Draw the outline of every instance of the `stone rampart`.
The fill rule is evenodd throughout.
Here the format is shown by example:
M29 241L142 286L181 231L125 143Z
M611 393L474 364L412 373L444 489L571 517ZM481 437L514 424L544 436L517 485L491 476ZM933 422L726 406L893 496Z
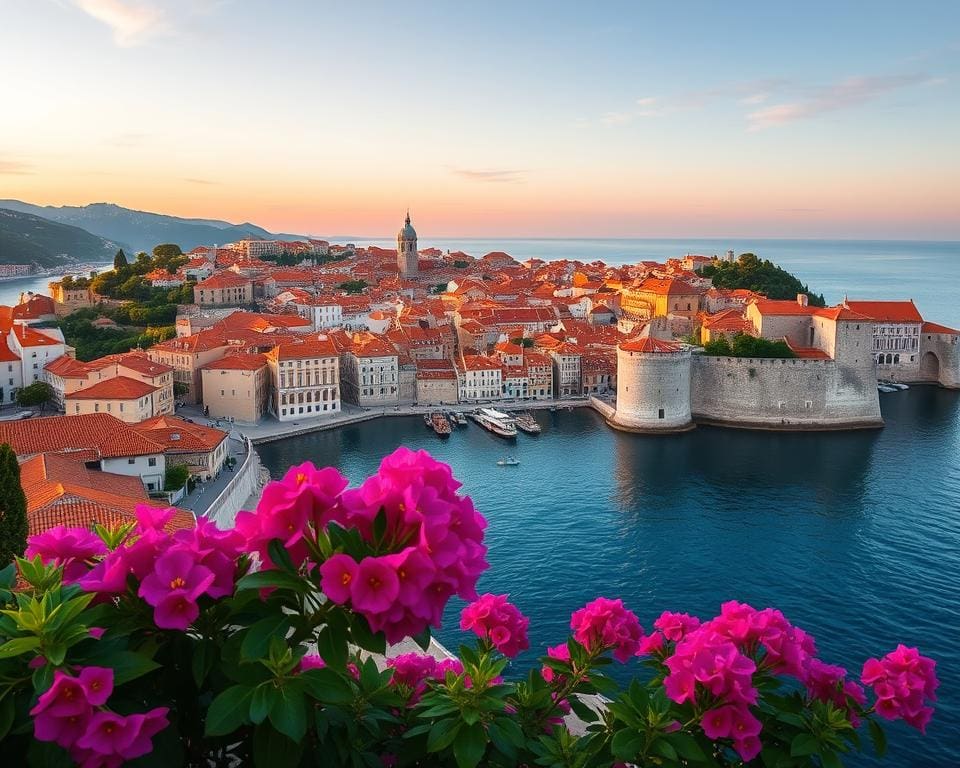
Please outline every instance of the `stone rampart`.
M691 410L695 422L743 428L785 430L820 430L865 428L882 426L875 376L867 367L840 364L832 360L788 359L758 359L694 355L691 364Z

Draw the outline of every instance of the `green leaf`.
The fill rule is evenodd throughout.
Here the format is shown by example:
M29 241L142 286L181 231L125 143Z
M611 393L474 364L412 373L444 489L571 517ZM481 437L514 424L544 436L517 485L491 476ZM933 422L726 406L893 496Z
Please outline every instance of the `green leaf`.
M622 729L613 736L611 743L611 750L616 758L626 761L630 761L636 758L644 746L644 739L643 735L631 729Z
M457 719L444 719L436 722L431 729L427 741L427 752L438 752L448 747L454 740L461 726L461 722Z
M459 768L475 768L483 757L487 746L487 735L481 723L475 723L466 727L461 727L453 742L453 752Z
M696 762L701 762L707 760L706 755L703 750L692 735L681 731L669 734L665 737L670 743L679 755L686 760Z
M346 638L340 633L336 632L328 626L320 631L317 640L318 653L328 666L338 669L345 668L348 656L348 648Z
M289 618L283 614L269 616L254 623L246 632L240 648L242 658L253 660L259 660L266 656L271 640L275 638L285 638L289 629Z
M300 676L306 685L308 694L315 699L325 704L348 704L354 700L355 694L350 682L335 670L330 668L321 668L304 671Z
M297 575L297 570L292 561L288 552L280 539L273 539L268 544L268 554L272 562L279 568L293 575Z
M876 754L879 758L883 758L886 752L887 746L887 742L885 733L881 725L873 719L868 719L869 730L873 744L874 750Z
M249 714L250 720L255 724L259 724L266 720L270 713L277 698L275 686L271 683L264 683L257 687L254 691L250 701Z
M307 725L305 699L302 693L288 688L281 688L277 690L274 702L269 714L270 721L279 732L286 735L295 742L299 742L305 735Z
M247 722L253 689L247 686L239 685L234 685L220 693L211 703L206 715L205 736L217 736L229 734Z
M829 750L824 750L820 756L823 768L843 768L842 762L836 752Z
M192 675L197 688L202 688L204 681L214 665L217 651L211 642L201 642L195 646L191 663Z
M420 633L411 637L411 639L424 651L428 651L431 640L431 632L429 626Z
M255 727L253 738L253 763L256 768L277 768L281 766L295 766L299 765L304 745L291 740L266 723Z
M8 695L0 700L0 743L5 738L13 722L15 714L15 709L12 695Z
M103 659L103 665L114 669L114 685L120 685L142 676L157 669L162 666L143 654L130 651L119 651Z
M359 614L355 614L351 623L351 634L353 642L361 648L371 653L383 655L386 650L386 643L385 636L382 632L376 633L372 632L365 618Z
M34 650L38 648L40 644L40 638L33 636L12 639L0 646L0 659L12 658Z
M820 748L818 739L814 735L807 733L801 733L794 737L791 742L790 753L792 757L799 757L817 754Z
M678 761L678 755L671 743L663 738L658 738L653 743L652 747L654 752L660 755L669 761L674 763Z
M571 695L567 700L572 710L577 716L582 721L589 724L599 720L599 715L590 707L586 704L577 696Z
M14 563L10 563L0 571L0 588L7 590L11 589L16 580L16 568Z
M237 592L252 589L266 589L271 588L286 589L302 595L309 589L303 579L281 570L266 570L249 574L240 579L236 586Z

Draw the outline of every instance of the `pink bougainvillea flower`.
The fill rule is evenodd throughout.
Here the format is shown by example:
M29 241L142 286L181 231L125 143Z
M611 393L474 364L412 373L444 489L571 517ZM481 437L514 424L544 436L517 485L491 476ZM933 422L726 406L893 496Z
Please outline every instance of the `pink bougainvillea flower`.
M704 733L709 739L714 740L730 737L733 729L735 711L735 707L731 705L725 705L707 711L703 715L701 721L701 727Z
M168 715L169 709L166 707L159 707L142 714L134 714L127 716L127 728L134 736L127 745L120 747L117 751L120 757L125 760L131 760L150 753L153 747L152 738L169 725Z
M350 599L352 586L357 574L358 567L356 561L346 554L335 554L324 562L319 569L321 577L321 587L323 591L332 602L342 605Z
M514 657L521 651L529 648L527 633L529 622L514 605L508 602L508 595L495 595L487 593L463 609L460 624L461 630L472 631L482 639L487 639L500 652L509 657Z
M95 707L104 705L112 693L114 684L114 670L110 668L89 666L79 670L78 681L84 690L87 701Z
M552 659L569 662L571 657L569 647L565 642L560 644L547 648L547 656ZM557 672L548 666L544 665L541 669L541 675L546 682L552 682L556 678L562 678L561 673Z
M90 569L90 561L97 557L106 555L108 551L106 545L98 536L83 528L70 528L60 525L28 538L28 546L24 556L31 559L39 554L45 564L53 563L64 568L63 583L73 583L85 575Z
M355 578L351 582L351 603L361 613L378 614L389 610L399 595L399 582L396 572L385 557L367 557L360 560Z
M696 617L691 616L685 613L664 612L654 623L654 627L662 632L664 638L672 642L677 642L683 638L686 634L695 629L700 625L700 620Z
M622 600L614 600L600 597L572 614L570 625L575 639L592 653L598 653L611 648L615 659L624 663L637 653L643 634L643 630L636 616L624 606Z
M129 748L138 735L137 724L130 722L129 718L109 711L98 711L91 718L84 733L76 742L76 746L103 755L120 755L124 749Z
M195 620L199 612L196 600L214 581L214 574L209 568L196 564L197 558L196 553L177 546L158 558L151 573L142 581L138 594L154 607L154 620L159 628L185 630Z
M880 659L871 658L864 663L861 678L862 682L871 687L877 698L875 705L877 714L889 720L902 719L908 724L924 733L927 725L933 717L934 709L930 704L936 701L936 690L939 685L935 670L935 661L920 654L918 649L901 645Z

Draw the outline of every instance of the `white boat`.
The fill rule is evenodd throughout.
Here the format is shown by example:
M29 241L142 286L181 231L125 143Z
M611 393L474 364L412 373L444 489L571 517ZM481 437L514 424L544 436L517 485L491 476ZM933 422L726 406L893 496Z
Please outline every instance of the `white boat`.
M901 383L888 382L887 385L901 391L909 389L909 385Z
M479 408L473 415L474 420L479 424L488 430L502 437L509 438L515 438L517 434L517 429L514 421L508 414L489 408Z
M497 466L515 466L520 464L519 460L511 456L510 457L506 457L497 461Z
M878 390L883 393L890 393L898 391L896 388L883 384L878 384Z

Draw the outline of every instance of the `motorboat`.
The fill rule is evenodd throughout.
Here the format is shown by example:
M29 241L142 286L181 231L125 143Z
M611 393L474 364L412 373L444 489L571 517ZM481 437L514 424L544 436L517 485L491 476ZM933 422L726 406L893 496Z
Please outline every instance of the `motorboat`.
M880 392L885 393L890 393L898 391L898 389L894 387L884 384L878 384L877 387Z
M437 435L441 437L447 437L451 434L452 429L446 417L441 412L435 412L430 415L431 426Z
M517 432L517 428L515 422L508 414L489 408L481 408L474 412L473 417L475 421L489 431L499 436L510 439L516 438Z
M497 461L497 466L516 466L520 464L519 460L511 456L508 456Z
M542 430L540 425L536 420L532 414L528 412L523 412L525 413L518 414L515 418L516 427L522 431L529 434L540 434Z

